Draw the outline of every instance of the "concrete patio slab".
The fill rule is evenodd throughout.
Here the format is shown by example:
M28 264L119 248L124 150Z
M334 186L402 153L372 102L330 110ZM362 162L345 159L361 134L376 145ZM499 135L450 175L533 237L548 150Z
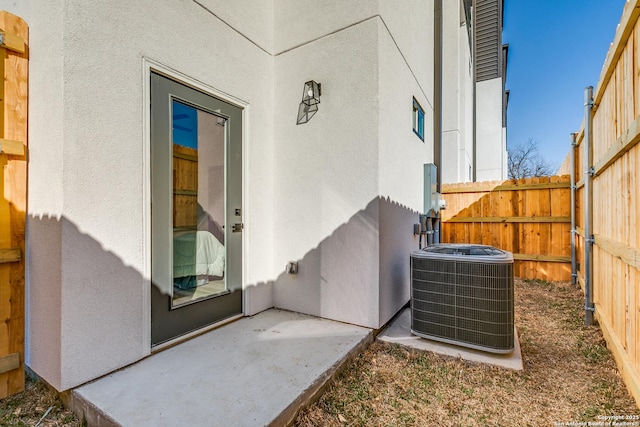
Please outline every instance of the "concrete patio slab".
M343 362L363 349L374 338L370 329L286 311L271 309L252 317L247 317L155 354L131 366L78 388L71 393L71 404L74 411L84 413L90 425L105 426L247 426L284 425L291 421L300 405L314 396Z
M416 336L411 333L411 315L410 308L406 308L399 314L383 332L378 335L377 339L386 342L394 343L414 349L432 352L474 362L485 363L513 370L522 370L523 366L520 346L517 331L515 331L514 350L511 354L495 354L471 349L430 340Z

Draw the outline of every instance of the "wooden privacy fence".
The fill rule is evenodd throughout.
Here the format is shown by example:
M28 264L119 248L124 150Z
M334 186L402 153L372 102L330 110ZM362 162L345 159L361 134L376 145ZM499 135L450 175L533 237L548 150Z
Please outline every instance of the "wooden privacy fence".
M27 174L26 154L27 126L28 27L23 20L2 10L0 14L0 32L2 39L0 46L0 64L3 80L0 84L0 163L3 168L0 181L0 271L0 398L22 391L24 387L24 343L25 229Z
M514 274L518 277L532 279L559 280L571 280L570 233L570 187L569 176L559 176L505 181L455 184L442 185L442 197L446 200L447 208L442 211L442 241L453 243L474 243L491 245L512 252L514 256Z
M640 145L640 38L640 0L633 0L626 3L621 21L608 54L598 83L593 95L592 146L585 139L585 121L576 137L576 145L572 148L575 159L574 171L576 179L576 237L578 269L578 281L585 290L585 244L592 244L592 284L595 314L609 347L612 351L625 382L636 401L640 406L640 228L637 223L640 219ZM585 241L585 178L591 175L593 204L589 212L592 217L592 243ZM564 172L571 173L570 155L560 169ZM592 164L586 165L586 149L591 151Z

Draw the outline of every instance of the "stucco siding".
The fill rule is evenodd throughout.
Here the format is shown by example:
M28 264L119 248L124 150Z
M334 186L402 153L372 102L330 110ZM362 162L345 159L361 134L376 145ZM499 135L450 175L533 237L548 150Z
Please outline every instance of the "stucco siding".
M225 0L191 0L193 1L217 16L234 30L240 33L261 48L272 54L274 53L274 15L273 2L264 0L235 0L231 1Z
M43 2L34 2L15 11L24 15L31 28L30 150L31 154L29 216L31 253L28 286L29 321L28 364L59 390L67 389L149 355L148 244L148 180L145 155L146 131L144 93L143 58L149 59L246 103L250 120L245 134L246 169L250 169L250 179L245 186L245 200L251 214L245 217L247 244L245 282L253 285L246 296L251 304L251 290L272 280L272 259L254 255L272 251L272 228L252 225L272 222L272 177L271 170L273 57L194 2L149 1L129 2L122 1L96 2L66 1L43 7ZM271 305L270 292L256 292L250 308L257 311ZM50 250L60 256L59 275L49 273L49 263L40 259ZM57 339L61 354L52 353L50 344ZM51 296L49 309L42 309L42 301ZM47 332L54 332L49 339L40 340ZM57 26L47 23L58 15ZM56 221L41 221L52 216ZM40 239L45 234L53 239Z
M378 125L380 138L379 155L380 161L379 166L380 196L389 197L394 201L416 211L422 210L423 204L422 182L423 178L423 163L433 162L433 101L430 97L430 93L424 92L403 59L401 52L393 41L390 34L384 25L380 25L380 58L379 62L380 72L379 91L380 109ZM424 109L424 142L413 132L412 117L412 101L414 97ZM429 36L423 43L432 43Z
M474 100L471 55L470 46L466 28L464 25L458 30L462 33L459 39L460 53L459 51L461 71L459 75L460 81L459 83L461 90L464 94L464 100L461 106L461 124L463 131L461 142L461 149L459 155L459 165L460 169L459 178L460 182L472 181L473 177L473 171L471 170L473 166L473 155L474 133L473 127L474 107L475 98Z
M434 25L433 16L434 7L433 0L380 0L379 13L393 41L397 45L397 49L401 54L414 79L429 100L432 109L433 95L433 66L434 50L433 37Z
M27 300L27 365L58 390L67 390L150 355L151 183L149 157L149 71L155 69L244 108L243 129L244 314L251 315L273 306L378 329L409 300L409 253L418 247L412 226L423 207L423 164L434 162L434 67L433 0L322 0L224 1L218 0L114 0L99 2L71 0L16 2L0 0L0 6L23 17L30 26L29 206ZM310 79L323 84L319 110L307 124L295 124L305 82ZM467 149L467 134L460 129L470 120L461 110L469 101L458 96L450 122L457 146L445 152L448 159ZM424 108L424 142L412 130L412 98ZM285 270L288 261L299 261L299 274L290 276ZM452 54L447 57L462 71L462 59Z
M33 141L60 141L64 133L63 119L63 38L60 30L63 24L63 1L50 1L42 5L38 13L33 13L31 3L0 0L0 8L22 17L30 27L29 47L30 61L29 92L29 114L33 117L37 115L50 118L45 121L29 121L29 171L32 175L36 169L48 179L39 185L29 183L27 204L28 208L26 243L26 283L36 280L46 284L46 292L32 293L30 287L26 287L26 317L25 361L27 365L38 364L42 372L55 383L60 383L59 361L61 352L60 332L61 320L61 307L50 302L60 300L62 270L60 260L60 249L62 242L62 225L60 220L63 213L62 172L61 166L63 157L61 147L54 143L40 144L40 150L33 149ZM34 354L31 350L34 344L47 348L47 351ZM41 313L42 317L32 318L29 313ZM39 73L33 70L48 70ZM36 265L40 267L36 270L32 269Z
M424 69L423 82L433 81L433 55L423 56L415 60L423 66L415 66L406 59L413 57L401 51L402 45L396 43L388 25L379 24L379 103L380 107L378 123L379 131L379 148L380 240L380 259L379 286L380 298L379 327L387 322L409 299L409 253L418 247L417 239L413 234L412 226L423 207L423 163L433 163L433 90L426 90L412 69ZM424 142L413 132L412 109L414 96L425 111ZM433 21L433 8L423 20L432 32L416 32L422 36L414 40L414 44L433 47L433 30L428 21Z
M274 210L275 264L279 276L274 288L274 306L375 328L377 323L378 217L377 210L378 180L377 167L378 141L377 112L378 52L377 19L371 19L277 56L275 62ZM322 84L321 104L318 111L307 124L295 125L304 82L313 79ZM300 270L298 276L289 276L284 271L287 262L300 260Z
M460 1L443 1L443 84L442 127L443 132L442 149L442 168L441 175L442 183L468 182L473 177L469 173L469 168L472 164L473 150L473 90L471 70L471 55L467 28L465 23L460 21L464 15Z
M283 52L324 37L334 32L339 31L373 17L378 14L378 0L354 0L346 1L324 0L273 0L274 16L274 26L276 30L274 36L274 54L279 54Z
M477 100L476 115L476 175L477 181L499 180L503 178L503 166L506 153L503 142L502 115L503 86L501 77L476 83Z

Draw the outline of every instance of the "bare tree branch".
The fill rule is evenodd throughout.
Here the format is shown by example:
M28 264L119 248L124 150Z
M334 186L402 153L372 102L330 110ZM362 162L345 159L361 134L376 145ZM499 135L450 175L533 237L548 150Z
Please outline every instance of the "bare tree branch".
M538 150L538 142L530 137L525 144L520 144L508 149L508 175L510 179L519 179L533 177L550 176L555 174L555 168L541 156Z

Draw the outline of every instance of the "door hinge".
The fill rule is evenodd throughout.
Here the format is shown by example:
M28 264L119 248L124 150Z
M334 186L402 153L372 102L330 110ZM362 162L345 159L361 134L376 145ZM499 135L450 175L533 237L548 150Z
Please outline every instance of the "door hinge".
M235 223L232 228L232 232L236 233L237 232L242 232L244 227L243 223Z

